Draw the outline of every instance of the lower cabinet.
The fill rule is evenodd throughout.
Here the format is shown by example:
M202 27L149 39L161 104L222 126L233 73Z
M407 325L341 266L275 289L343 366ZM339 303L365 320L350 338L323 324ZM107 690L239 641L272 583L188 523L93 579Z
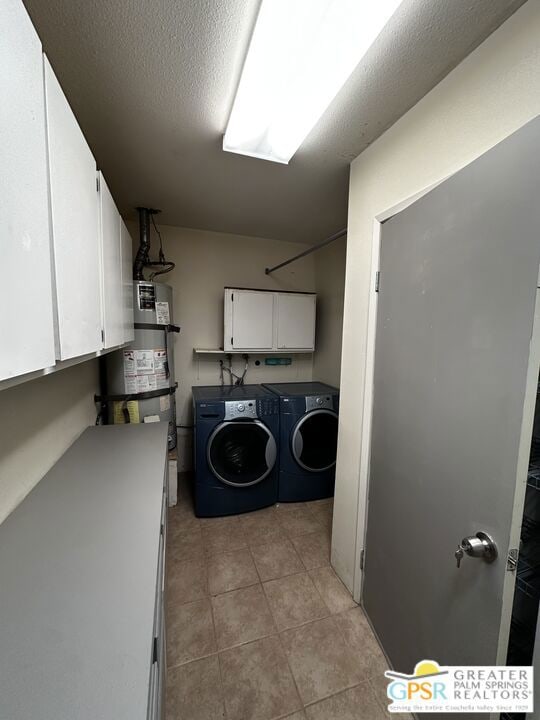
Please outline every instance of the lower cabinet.
M149 697L148 720L161 720L165 713L166 662L166 635L165 594L165 561L167 514L168 482L163 494L161 521L161 532L156 589L152 660Z
M162 423L89 427L76 441L0 527L0 718L12 720L98 720L155 720L163 718L166 671L165 624L165 569L167 473L167 425Z

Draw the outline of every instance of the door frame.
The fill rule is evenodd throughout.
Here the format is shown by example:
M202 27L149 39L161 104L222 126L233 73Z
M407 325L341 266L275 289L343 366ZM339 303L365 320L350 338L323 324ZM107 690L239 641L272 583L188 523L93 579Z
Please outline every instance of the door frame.
M381 239L383 223L415 202L459 171L458 169L374 216L371 249L371 259L366 346L366 361L362 410L361 443L355 561L353 584L353 598L358 604L362 603L363 573L361 562L366 540L374 394L374 379L378 298L378 283L384 284L384 278L379 278ZM531 340L531 347L527 374L517 471L517 479L512 516L510 548L519 548L521 526L527 483L527 474L539 376L540 372L540 267ZM499 633L497 664L504 665L506 660L515 582L514 573L508 572L505 579L503 591L502 621Z

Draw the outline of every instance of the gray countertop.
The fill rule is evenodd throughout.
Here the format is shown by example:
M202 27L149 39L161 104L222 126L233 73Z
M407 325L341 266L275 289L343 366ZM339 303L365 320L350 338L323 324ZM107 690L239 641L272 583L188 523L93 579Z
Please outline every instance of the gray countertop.
M167 454L167 430L166 423L89 427L0 527L0 720L134 720L146 718L150 668L163 487Z

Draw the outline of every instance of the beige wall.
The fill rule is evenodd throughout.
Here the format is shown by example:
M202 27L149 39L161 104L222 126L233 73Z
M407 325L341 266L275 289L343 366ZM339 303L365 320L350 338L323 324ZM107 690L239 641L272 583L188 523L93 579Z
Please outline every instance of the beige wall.
M317 330L317 350L314 356L313 375L314 379L339 387L340 383L340 376L343 312L346 253L346 238L344 237L323 248L314 254L315 264L315 280L318 299Z
M96 412L93 397L98 388L97 359L78 365L0 392L0 523L16 507L83 430L95 422Z
M194 347L218 348L223 346L223 287L230 286L284 290L315 291L315 263L313 254L268 276L264 272L265 268L278 263L306 249L306 245L168 226L160 226L166 257L177 264L174 270L162 280L173 286L174 295L174 322L181 326L181 333L175 340L175 370L179 388L177 394L177 424L192 425L191 386L196 385L218 385L220 381L218 358L210 356L194 356ZM251 383L312 380L312 354L292 356L292 366L265 367L264 356L251 356L246 382ZM191 432L182 428L179 432L179 469L191 467ZM243 369L243 359L238 355L233 362L237 374ZM133 238L139 237L136 224L130 227ZM152 235L152 257L155 252L155 241ZM257 359L262 361L258 369L254 364Z
M351 171L341 386L340 431L332 556L333 564L347 586L359 591L358 552L363 539L367 470L362 446L363 428L362 408L366 378L366 344L369 302L373 292L370 268L374 221L375 217L461 168L540 113L540 1L530 0L377 141L354 161ZM360 541L356 547L357 528Z

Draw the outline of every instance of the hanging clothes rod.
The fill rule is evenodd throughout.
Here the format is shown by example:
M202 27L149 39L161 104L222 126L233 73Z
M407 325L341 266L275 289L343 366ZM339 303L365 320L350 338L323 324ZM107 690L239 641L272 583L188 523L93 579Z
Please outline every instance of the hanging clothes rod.
M270 268L265 268L265 274L269 274L283 267L320 249L347 234L347 229L345 228L335 233L320 243L311 247L295 256L281 263Z

